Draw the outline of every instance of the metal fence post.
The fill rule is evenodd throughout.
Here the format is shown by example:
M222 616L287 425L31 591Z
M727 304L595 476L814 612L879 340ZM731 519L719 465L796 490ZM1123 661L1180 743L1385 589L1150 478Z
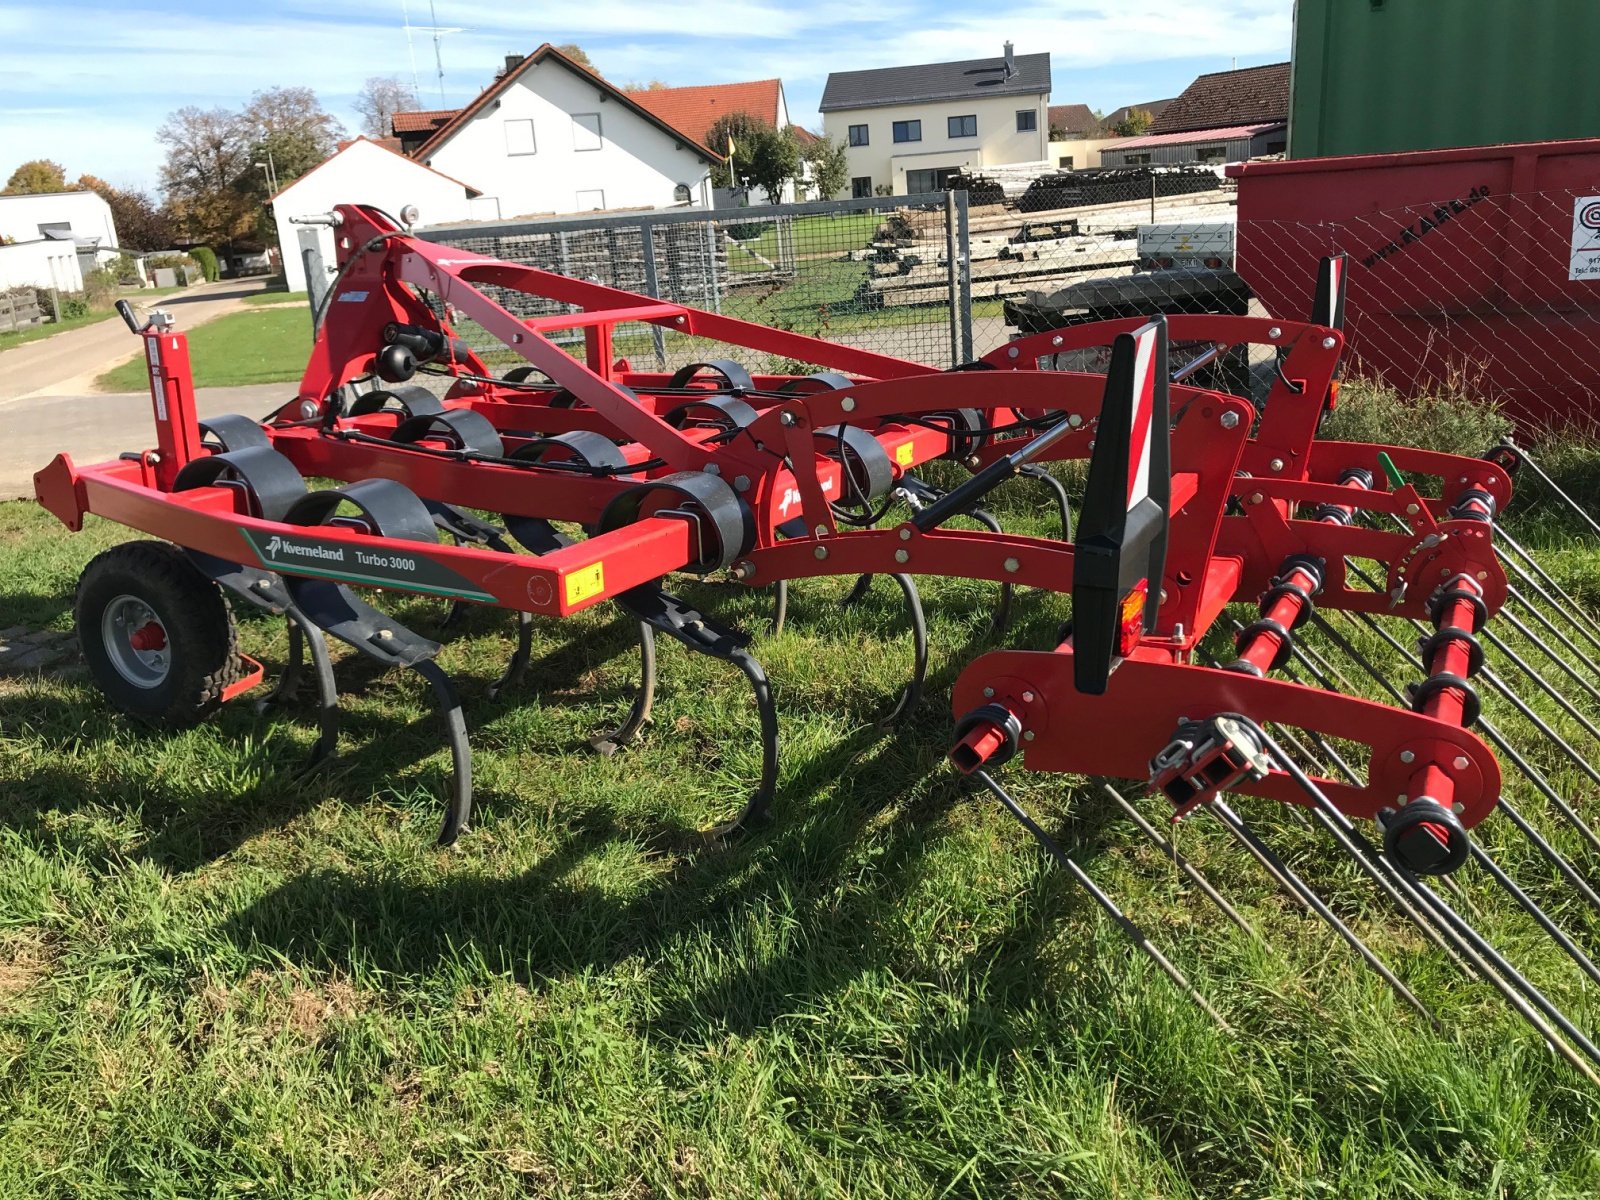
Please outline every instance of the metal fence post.
M947 298L949 313L951 367L962 362L963 341L962 336L960 272L961 253L958 244L957 221L957 193L948 189L945 193L945 224L946 240L945 253L947 269Z
M970 193L963 190L956 194L957 214L957 242L959 274L959 297L961 317L962 343L960 361L966 363L976 358L973 325L969 210L970 204Z
M655 299L661 299L654 242L654 225L646 219L641 219L640 224L644 278L646 293ZM658 369L666 369L665 332L659 325L651 324L651 330Z

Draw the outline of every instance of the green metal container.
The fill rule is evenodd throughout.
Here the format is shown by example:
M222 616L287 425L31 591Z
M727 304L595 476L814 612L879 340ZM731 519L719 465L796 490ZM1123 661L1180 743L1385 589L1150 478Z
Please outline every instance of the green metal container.
M1595 67L1600 48L1600 0L1296 0L1289 156L1303 158L1476 146L1500 143L1600 137L1600 76Z

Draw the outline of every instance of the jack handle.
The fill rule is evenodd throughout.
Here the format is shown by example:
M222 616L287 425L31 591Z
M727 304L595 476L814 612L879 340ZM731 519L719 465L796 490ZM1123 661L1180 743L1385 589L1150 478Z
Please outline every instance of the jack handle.
M130 302L125 299L118 299L115 304L116 310L127 325L131 332L137 335L141 335L150 327L151 321L147 320L141 324Z

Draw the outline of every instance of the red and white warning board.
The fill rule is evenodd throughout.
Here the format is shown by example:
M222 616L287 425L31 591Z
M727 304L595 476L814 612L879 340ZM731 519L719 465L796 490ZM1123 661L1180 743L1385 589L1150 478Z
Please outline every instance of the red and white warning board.
M1600 196L1576 197L1571 250L1570 280L1600 283Z

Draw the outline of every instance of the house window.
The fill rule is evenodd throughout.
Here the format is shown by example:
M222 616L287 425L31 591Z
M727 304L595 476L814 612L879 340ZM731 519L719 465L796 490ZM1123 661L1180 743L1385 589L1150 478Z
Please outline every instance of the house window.
M601 116L597 113L577 113L572 116L573 121L574 151L593 151L602 149Z
M868 125L864 124L856 124L848 126L848 145L853 146L865 146L869 145Z
M947 137L952 138L977 137L977 123L975 115L964 115L962 116L952 116L947 119Z
M508 155L530 155L537 153L532 120L509 120L504 123L506 151Z
M852 199L871 198L873 193L872 177L854 177L851 182L852 192Z
M1196 161L1208 164L1220 164L1226 160L1226 146L1207 146L1199 148L1195 151Z
M1058 159L1058 169L1073 169L1074 165L1074 156L1060 156Z
M688 204L692 198L692 193L688 184L680 183L674 187L674 203Z
M1151 161L1151 153L1128 153L1125 157L1125 165L1148 165Z
M1032 132L1037 130L1038 124L1038 114L1036 110L1017 110L1016 115L1016 131L1021 132Z
M604 193L600 188L591 190L580 190L576 192L576 204L575 211L581 211L600 210L605 208Z
M922 140L920 120L893 122L893 139L894 143L917 142Z

